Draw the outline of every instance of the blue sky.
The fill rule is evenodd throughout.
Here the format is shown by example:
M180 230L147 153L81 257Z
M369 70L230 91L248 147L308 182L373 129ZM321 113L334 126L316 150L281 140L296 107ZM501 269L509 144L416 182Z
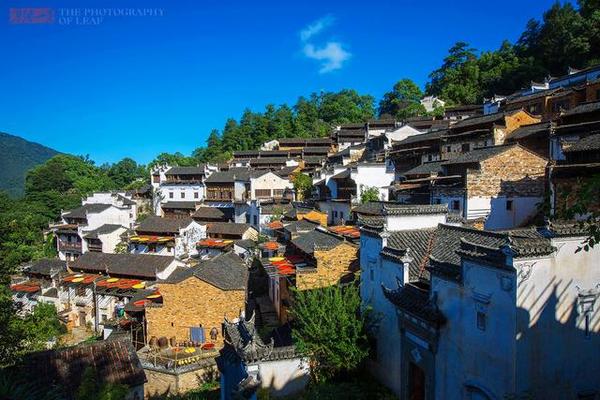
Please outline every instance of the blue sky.
M504 39L516 41L529 18L538 18L552 4L551 0L490 2L393 0L376 2L322 1L243 1L225 0L167 1L93 0L65 1L43 0L8 0L1 5L4 19L0 19L0 88L0 130L73 154L87 154L98 163L112 162L128 156L145 163L162 151L189 153L204 142L212 127L221 129L227 117L238 118L246 107L261 111L267 103L294 103L298 96L321 90L331 91L353 88L378 98L398 80L407 76L423 86L429 72L438 67L450 46L460 39L480 50L496 49ZM13 10L18 18L11 23L11 10L24 7L51 8L54 16L54 23L24 24L32 14ZM101 13L118 13L131 8L148 10L144 16L105 16L101 19L89 19Z

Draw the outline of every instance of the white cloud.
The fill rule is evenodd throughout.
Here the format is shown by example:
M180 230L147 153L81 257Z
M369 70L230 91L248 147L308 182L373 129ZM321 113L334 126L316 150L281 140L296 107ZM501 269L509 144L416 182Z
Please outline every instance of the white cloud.
M327 42L327 44L323 47L316 48L313 44L306 44L303 50L306 57L320 61L322 61L321 68L318 73L325 73L340 69L343 65L343 63L351 57L351 53L343 49L342 45L337 42Z
M351 53L344 49L341 43L329 40L323 45L314 44L312 39L317 35L327 28L332 25L335 20L333 16L327 15L313 22L300 31L300 38L303 45L303 53L307 58L317 60L321 62L321 68L318 73L324 74L342 68L343 64L351 57Z
M328 27L334 22L334 18L329 15L321 18L305 27L300 33L300 37L303 42L305 42L314 36L318 34L323 30Z

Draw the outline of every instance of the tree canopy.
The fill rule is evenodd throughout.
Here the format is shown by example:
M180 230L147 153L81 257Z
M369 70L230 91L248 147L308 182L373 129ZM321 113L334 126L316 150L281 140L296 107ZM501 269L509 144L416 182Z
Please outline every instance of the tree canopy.
M352 284L344 287L338 285L312 290L294 292L294 302L291 310L294 320L292 333L298 347L302 351L307 353L312 359L312 373L317 381L326 380L343 371L349 371L354 369L367 357L369 350L368 341L366 333L368 314L367 310L360 310L361 301L358 287Z

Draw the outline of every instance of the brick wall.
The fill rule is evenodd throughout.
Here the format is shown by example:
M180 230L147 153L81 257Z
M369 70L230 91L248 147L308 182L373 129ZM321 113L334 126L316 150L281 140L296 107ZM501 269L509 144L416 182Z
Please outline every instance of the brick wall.
M164 336L168 338L174 336L179 340L189 340L189 327L198 327L200 323L205 329L206 338L211 328L216 326L220 333L224 315L229 319L238 318L240 311L245 310L245 291L241 290L231 291L224 291L195 277L191 277L177 284L160 284L159 289L163 297L163 307L147 307L146 312L147 326L149 338L153 336L159 337Z
M337 283L343 277L349 274L357 259L358 255L358 247L352 245L348 243L343 243L333 249L329 250L318 250L314 252L314 256L317 262L317 272L298 273L296 280L296 286L299 290L303 290L329 286Z
M500 195L511 197L543 197L545 187L544 179L547 160L521 147L516 146L496 156L482 162L480 170L469 170L467 174L467 197L496 197Z

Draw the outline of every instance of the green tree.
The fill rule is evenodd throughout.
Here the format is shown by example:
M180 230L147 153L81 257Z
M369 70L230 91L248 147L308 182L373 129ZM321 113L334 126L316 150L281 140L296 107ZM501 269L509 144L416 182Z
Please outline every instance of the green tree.
M376 187L365 187L361 189L360 200L362 204L370 202L375 202L380 200L380 196L379 189Z
M293 337L299 350L306 353L311 359L311 371L316 382L328 380L343 371L351 371L358 367L368 354L369 348L366 332L367 321L369 317L369 310L360 310L361 301L358 286L353 284L344 287L336 285L319 289L303 291L295 291L293 305L291 310L294 320L292 331Z
M426 92L449 101L455 104L473 104L478 103L481 99L481 91L479 85L479 71L475 49L471 48L467 42L458 42L449 49L449 54L444 58L442 66L434 71L429 75L430 81L426 87Z
M35 306L32 313L26 316L23 321L27 335L27 341L28 351L39 350L44 350L48 341L55 339L59 339L61 335L66 334L66 328L59 320L56 308L53 304L45 303L40 303Z
M303 173L298 173L293 176L293 183L296 194L299 200L310 198L312 194L311 192L313 187L312 183L312 179L307 175Z
M406 78L397 82L393 87L392 91L385 93L379 104L378 112L380 116L386 114L393 116L400 120L404 120L410 117L421 116L426 114L425 107L420 103L423 93L419 87L411 80Z
M110 382L101 383L93 367L87 366L83 373L82 380L75 397L76 400L124 400L129 392L127 385L108 383Z
M140 178L143 181L148 178L145 167L136 163L137 162L130 158L125 158L109 167L107 175L113 182L116 189L123 189Z
M375 114L374 101L374 97L367 95L361 95L353 89L344 89L336 93L330 92L323 93L320 97L319 116L323 121L331 125L350 123L366 122L368 120L373 118Z

